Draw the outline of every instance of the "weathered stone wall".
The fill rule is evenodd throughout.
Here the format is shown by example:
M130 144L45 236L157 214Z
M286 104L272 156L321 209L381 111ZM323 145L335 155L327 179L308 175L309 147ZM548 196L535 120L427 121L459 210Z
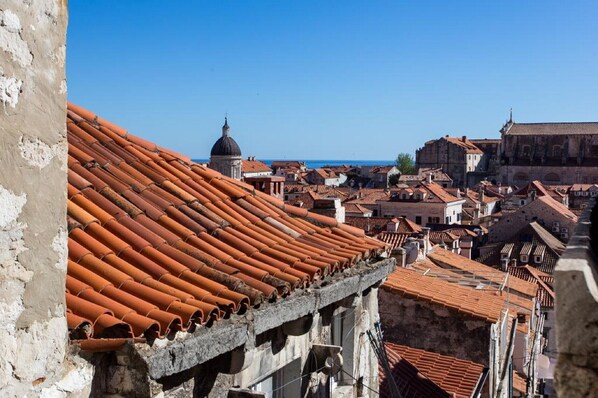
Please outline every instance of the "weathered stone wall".
M332 325L334 317L350 315L351 323L349 330L343 330L343 345L348 350L342 354L344 359L343 367L352 373L354 379L348 378L335 389L335 396L360 397L376 396L364 386L378 390L378 363L365 331L374 329L374 324L378 319L378 288L369 288L362 294L354 295L328 306L309 316L260 333L240 347L187 370L155 380L148 379L148 370L144 363L136 358L132 344L119 352L97 355L95 362L97 366L92 396L114 395L136 397L153 396L157 395L174 398L185 397L226 397L231 388L248 389L268 376L292 363L293 367L283 377L291 396L316 398L328 396L328 375L321 370L312 349L314 344L325 345L333 344ZM229 323L237 323L232 318Z
M58 396L83 388L87 379L68 372L76 368L65 363L67 344L67 329L64 297L67 250L66 205L66 90L65 65L67 10L66 1L52 0L23 1L19 0L2 0L0 4L0 396L34 396L52 393Z
M489 366L491 329L491 324L483 321L465 317L440 305L427 304L380 289L379 294L380 316L386 341L409 346L480 363Z
M568 228L569 234L575 229L575 222L571 219L561 213L556 209L547 205L540 200L534 200L520 208L516 212L508 214L502 217L497 223L493 224L489 231L488 238L488 243L502 242L508 240L516 234L523 228L531 222L535 221L544 226L548 231L552 231L553 222L559 222L560 228ZM559 239L567 241L564 237Z
M510 184L523 185L533 180L538 180L543 183L556 184L593 183L598 181L598 172L596 168L598 164L598 136L589 134L558 135L554 134L542 135L517 135L503 134L501 152L500 181L504 184Z
M555 271L555 305L558 360L555 375L556 390L559 397L595 397L598 393L598 315L598 265L595 252L591 247L596 245L596 226L592 225L597 219L596 214L590 215L590 207L582 215L574 235L569 242L567 249L558 261ZM593 200L591 206L595 205Z

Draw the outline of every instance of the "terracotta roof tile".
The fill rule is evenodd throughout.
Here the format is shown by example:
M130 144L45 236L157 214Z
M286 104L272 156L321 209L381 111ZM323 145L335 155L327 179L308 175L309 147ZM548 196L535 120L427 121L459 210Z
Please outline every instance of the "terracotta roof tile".
M417 237L417 233L407 232L383 232L375 236L377 237L375 238L389 245L392 251L402 247L403 245L409 237Z
M365 237L362 230L341 224L336 220L289 206L238 181L227 178L214 171L193 163L187 157L157 146L73 104L68 105L69 172L68 179L69 257L67 284L67 318L71 339L103 340L105 344L80 344L95 350L119 345L122 339L161 336L180 330L193 330L197 324L209 325L226 314L241 311L267 300L274 300L329 274L350 266L357 261L378 255L385 249L382 243Z
M263 162L258 160L251 160L246 159L242 160L242 172L245 173L268 172L272 173L272 169Z
M530 300L522 299L514 302L516 296L512 294L508 295L504 292L493 290L480 290L459 284L457 281L451 282L445 278L452 275L450 270L438 270L432 263L433 272L423 272L419 269L397 268L382 286L385 290L418 300L426 301L433 304L440 305L478 319L493 323L497 322L501 318L503 311L511 307L510 316L515 316L518 312L529 313L533 304ZM522 324L517 327L522 332L527 333L527 325Z
M428 254L429 259L443 268L454 269L469 273L476 275L480 278L500 284L504 283L505 277L505 273L496 269L482 264L478 262L464 257L439 247L435 247ZM510 277L507 282L509 288L513 291L530 298L536 296L537 288L536 285L515 277Z
M468 139L463 140L463 138L455 137L444 137L445 140L451 143L461 147L465 149L467 153L472 154L482 154L483 152L473 143Z
M475 390L479 379L484 369L484 365L473 362L410 347L391 343L385 343L386 350L393 377L404 397L448 397L469 398ZM380 397L392 397L385 373L380 368Z

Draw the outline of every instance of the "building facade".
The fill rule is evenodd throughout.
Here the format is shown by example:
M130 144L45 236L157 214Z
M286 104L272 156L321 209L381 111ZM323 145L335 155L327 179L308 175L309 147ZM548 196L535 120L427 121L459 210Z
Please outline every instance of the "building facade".
M416 151L416 166L418 169L425 168L435 169L440 168L452 178L454 187L463 187L467 185L467 179L468 173L486 171L482 166L485 164L481 162L484 152L464 136L460 137L449 137L448 135L439 139L426 142L424 146Z
M585 184L598 182L598 123L594 122L556 123L515 123L510 119L501 130L500 163L500 175L499 180L504 184L522 186L534 180L547 184Z

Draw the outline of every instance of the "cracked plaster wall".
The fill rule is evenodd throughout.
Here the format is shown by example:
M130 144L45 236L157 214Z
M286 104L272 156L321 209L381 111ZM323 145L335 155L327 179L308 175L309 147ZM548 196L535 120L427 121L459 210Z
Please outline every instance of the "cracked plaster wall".
M0 369L0 396L49 396L58 397L82 393L91 381L91 367L81 360L67 355L67 329L64 297L67 245L66 220L66 160L67 146L65 121L66 105L65 55L66 43L67 3L59 0L0 0Z

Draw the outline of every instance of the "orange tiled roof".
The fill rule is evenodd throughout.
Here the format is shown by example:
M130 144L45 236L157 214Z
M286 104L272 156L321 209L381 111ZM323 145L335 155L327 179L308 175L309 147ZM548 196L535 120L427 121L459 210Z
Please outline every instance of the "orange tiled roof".
M368 209L357 203L346 203L342 205L345 207L345 212L348 213L371 214L373 211L369 209Z
M356 192L351 195L346 202L363 204L376 205L378 200L387 199L391 196L388 191L383 189L367 188L363 188Z
M390 343L385 343L386 350L393 377L404 398L437 397L446 397L467 398L471 396L476 388L479 379L484 369L483 365L477 363L406 346ZM386 380L386 374L380 369L380 397L391 397L391 391Z
M454 137L444 137L445 140L453 144L461 147L465 149L466 153L473 154L483 154L483 152L473 143L469 140L467 139L463 140L462 138Z
M376 239L386 243L391 246L391 251L402 247L403 245L409 237L416 237L418 233L406 232L383 232L377 235L376 234Z
M577 224L578 219L577 215L573 213L570 209L550 196L541 196L536 199L536 201L540 201L557 212L561 213L564 216L572 220Z
M422 182L421 185L427 189L430 193L434 195L442 201L446 203L453 202L461 199L456 197L452 195L444 188L440 185L434 182L429 183L427 182Z
M454 283L451 283L436 276L424 274L417 270L398 267L381 287L385 290L418 300L426 301L436 305L440 305L478 319L492 323L496 323L501 318L502 312L509 307L508 297L494 292L480 291ZM510 315L515 316L517 311L512 311ZM524 331L520 324L519 329Z
M244 159L246 160L242 160L242 172L245 173L270 172L272 172L272 169L263 162L258 160L250 160Z
M336 173L333 170L329 169L317 168L319 169L312 169L309 173L313 172L317 174L321 177L325 179L338 177Z
M499 284L503 283L505 276L504 272L451 252L440 247L434 247L428 254L428 258L437 264L444 268L455 269L471 273L489 281L495 282ZM537 286L534 284L515 277L509 277L507 283L510 289L528 297L536 297Z
M71 339L160 337L179 330L191 330L198 324L208 324L232 312L238 312L267 300L274 300L317 279L381 252L384 244L363 236L362 230L338 223L333 219L290 206L249 186L194 163L188 158L142 139L80 107L69 103L67 122L69 151L68 160L68 202L69 256L66 286L67 318Z
M508 267L508 272L512 275L516 277L538 285L538 290L536 298L539 303L544 307L549 308L554 308L555 293L553 287L553 276L545 273L529 265L510 267Z
M443 242L446 243L451 243L454 241L459 239L459 236L458 236L454 234L449 231L430 231L430 240L432 243L439 244Z

